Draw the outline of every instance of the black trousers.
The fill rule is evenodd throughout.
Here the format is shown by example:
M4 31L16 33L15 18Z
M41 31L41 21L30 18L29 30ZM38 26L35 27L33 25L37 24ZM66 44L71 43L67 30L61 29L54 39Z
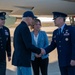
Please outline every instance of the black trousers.
M6 75L6 62L4 61L2 62L0 62L0 75Z
M64 67L60 67L60 71L61 75L75 75L75 65L74 67L72 66L68 66Z
M33 60L32 62L33 74L36 75L40 75L40 70L41 72L41 74L44 75L49 75L47 73L48 69L48 65L49 59L47 58L43 59L39 58L35 58L34 62Z

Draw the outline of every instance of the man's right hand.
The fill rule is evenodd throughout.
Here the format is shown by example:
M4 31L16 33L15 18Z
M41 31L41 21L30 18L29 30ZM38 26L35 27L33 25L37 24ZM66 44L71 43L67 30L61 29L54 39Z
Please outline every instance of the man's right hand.
M41 52L40 54L35 54L35 58L36 57L38 58L42 56Z

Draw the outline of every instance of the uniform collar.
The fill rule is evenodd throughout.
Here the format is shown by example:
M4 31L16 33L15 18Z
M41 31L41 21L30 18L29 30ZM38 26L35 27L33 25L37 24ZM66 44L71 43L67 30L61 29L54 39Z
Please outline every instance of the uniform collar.
M65 26L65 25L64 23L61 27L61 32L62 32Z

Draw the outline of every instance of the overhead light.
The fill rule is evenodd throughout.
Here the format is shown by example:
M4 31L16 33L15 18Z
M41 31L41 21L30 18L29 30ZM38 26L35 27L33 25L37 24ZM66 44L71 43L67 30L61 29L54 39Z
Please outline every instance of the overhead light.
M39 17L37 18L41 20L41 22L53 22L53 18L48 18L50 17L46 18L48 17Z
M37 18L41 20L41 22L53 22L54 21L52 17L39 17ZM70 21L68 16L66 20L66 21Z
M9 16L20 18L22 18L22 15L16 15L10 14Z
M53 22L53 20L54 22L53 17L39 17L37 18L41 20L41 22ZM22 17L22 15L8 15L11 16L16 17L21 19ZM68 16L66 20L66 21L70 21Z

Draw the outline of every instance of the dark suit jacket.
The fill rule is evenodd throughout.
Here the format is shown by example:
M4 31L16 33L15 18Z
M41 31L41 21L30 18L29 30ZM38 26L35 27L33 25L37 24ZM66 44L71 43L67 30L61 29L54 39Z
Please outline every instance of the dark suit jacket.
M15 30L14 35L14 51L13 55L12 64L16 66L21 66L30 67L31 55L31 51L39 54L41 51L41 50L33 45L32 46L31 34L27 25L25 22L21 22L17 27Z
M7 56L10 57L11 55L11 46L10 33L8 28L4 26L0 29L0 62L6 62L6 53L7 51Z
M55 49L57 47L58 56L59 66L69 66L70 65L70 61L73 60L75 60L75 27L65 25L65 26L61 34L59 36L58 29L56 29L53 33L53 35L51 45L49 45L46 49L46 53L48 53Z

